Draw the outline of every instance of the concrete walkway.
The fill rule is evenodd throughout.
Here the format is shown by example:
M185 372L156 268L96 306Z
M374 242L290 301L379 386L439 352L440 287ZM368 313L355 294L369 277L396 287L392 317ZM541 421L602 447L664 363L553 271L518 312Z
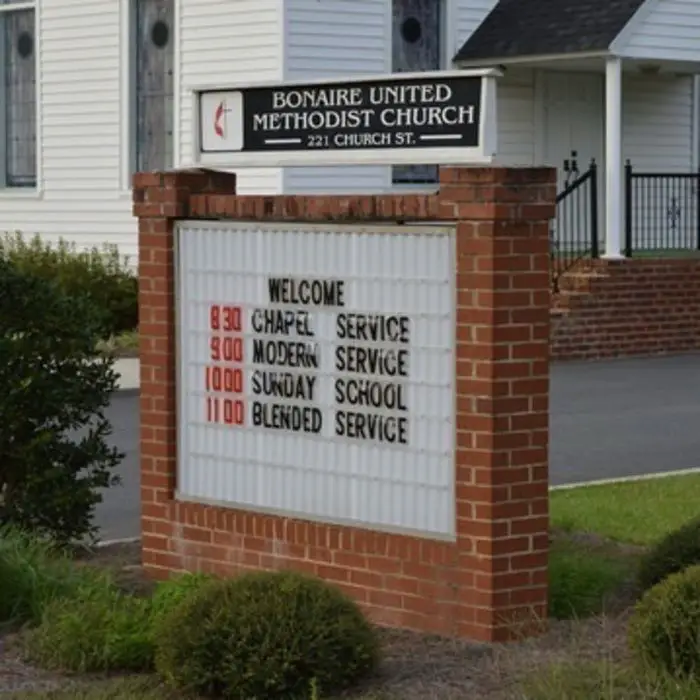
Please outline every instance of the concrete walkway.
M140 387L140 367L138 358L124 358L116 361L115 366L115 371L120 375L119 382L119 391L137 391Z

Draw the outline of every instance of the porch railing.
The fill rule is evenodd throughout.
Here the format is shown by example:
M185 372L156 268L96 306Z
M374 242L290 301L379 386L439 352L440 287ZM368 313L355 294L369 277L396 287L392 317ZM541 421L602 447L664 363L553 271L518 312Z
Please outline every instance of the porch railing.
M684 173L662 173L636 172L628 160L625 170L625 255L629 257L640 251L651 252L700 250L700 172Z
M556 207L555 218L551 221L550 236L552 287L553 292L559 292L559 283L561 276L583 259L599 257L599 227L597 164L592 160L588 170L566 185L556 198Z

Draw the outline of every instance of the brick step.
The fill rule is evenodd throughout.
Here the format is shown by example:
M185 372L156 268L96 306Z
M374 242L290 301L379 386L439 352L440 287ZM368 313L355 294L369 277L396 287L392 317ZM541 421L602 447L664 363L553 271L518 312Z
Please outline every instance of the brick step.
M592 270L584 272L580 271L564 273L558 280L559 293L575 292L583 290L588 291L595 280L608 278L608 274Z

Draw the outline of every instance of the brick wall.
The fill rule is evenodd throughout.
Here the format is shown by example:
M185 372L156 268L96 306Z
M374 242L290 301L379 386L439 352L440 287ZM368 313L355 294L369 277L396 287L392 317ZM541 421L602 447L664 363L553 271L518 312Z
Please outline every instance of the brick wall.
M595 359L631 356L639 356L700 350L700 257L696 258L632 259L616 261L597 261L564 276L562 293L555 303L552 315L552 360Z
M454 169L443 170L439 195L432 196L332 197L235 197L235 177L206 171L136 175L134 182L134 213L139 219L140 266L142 547L144 567L154 576L163 577L176 570L199 570L231 575L250 569L291 567L325 577L351 594L378 623L490 641L521 635L546 616L548 529L548 371L549 322L548 223L554 212L554 170ZM173 232L174 223L181 218L234 218L277 221L354 221L439 220L456 222L456 443L455 460L457 541L440 541L178 501L174 497L176 468L175 359Z

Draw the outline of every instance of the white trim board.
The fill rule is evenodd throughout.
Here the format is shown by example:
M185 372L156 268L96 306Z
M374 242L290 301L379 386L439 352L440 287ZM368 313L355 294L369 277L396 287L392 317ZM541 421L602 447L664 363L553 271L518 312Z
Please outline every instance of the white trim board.
M629 476L596 480L571 484L558 485L549 487L550 492L576 489L580 488L597 486L612 485L619 483L656 480L670 477L681 476L700 475L700 467L688 469Z

